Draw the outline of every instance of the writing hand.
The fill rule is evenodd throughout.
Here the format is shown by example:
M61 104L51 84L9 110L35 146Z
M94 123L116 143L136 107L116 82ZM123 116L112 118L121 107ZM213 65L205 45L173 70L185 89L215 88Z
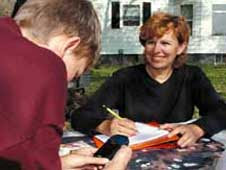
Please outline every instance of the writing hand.
M126 118L120 119L115 118L111 120L106 120L101 123L97 128L96 130L106 135L111 136L117 134L125 135L127 136L131 136L136 135L137 131L136 129L135 122Z

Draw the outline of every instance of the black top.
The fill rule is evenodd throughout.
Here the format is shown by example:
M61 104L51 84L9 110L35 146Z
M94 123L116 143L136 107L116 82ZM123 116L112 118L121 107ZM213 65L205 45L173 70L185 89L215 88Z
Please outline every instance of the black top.
M72 116L72 126L75 130L79 130L85 133L88 133L95 128L104 120L109 117L105 110L101 107L103 104L111 108L119 110L120 116L128 118L135 121L145 122L156 121L160 123L175 122L179 122L186 121L192 118L194 110L194 106L198 107L201 118L194 123L199 126L210 135L211 135L221 130L226 127L226 114L225 105L223 101L214 89L209 80L200 68L193 66L184 65L183 67L174 70L170 78L165 82L161 84L156 81L149 76L145 69L145 65L138 65L119 70L112 75L90 99L85 106L75 111Z

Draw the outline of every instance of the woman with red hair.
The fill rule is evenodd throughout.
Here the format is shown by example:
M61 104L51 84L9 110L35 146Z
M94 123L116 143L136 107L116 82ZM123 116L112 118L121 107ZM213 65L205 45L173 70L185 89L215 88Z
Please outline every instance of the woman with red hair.
M182 136L177 143L182 147L185 147L193 144L204 135L212 135L226 127L225 123L226 117L225 108L225 104L217 93L209 80L201 69L196 66L192 66L185 64L187 57L186 53L188 45L190 32L188 24L183 16L176 16L161 12L152 15L141 28L139 38L141 44L144 48L144 64L134 66L122 69L114 73L91 98L85 106L76 111L72 116L72 125L76 130L80 130L87 133L93 132L93 130L100 132L107 135L120 134L131 136L137 133L134 121L145 122L156 121L164 125L160 127L172 130L169 136L179 134ZM102 107L103 104L107 106L118 110L121 117L125 117L122 120L110 118ZM185 125L173 124L176 122L183 122L192 119L195 106L199 109L200 118L192 123Z

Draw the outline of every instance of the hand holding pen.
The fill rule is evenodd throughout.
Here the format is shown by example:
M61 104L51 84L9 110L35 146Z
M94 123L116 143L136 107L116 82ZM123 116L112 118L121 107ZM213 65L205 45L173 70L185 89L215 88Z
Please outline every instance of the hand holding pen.
M98 131L110 136L112 135L119 134L120 134L128 136L133 136L137 134L136 125L135 127L135 122L126 118L123 118L119 116L116 112L109 108L104 105L102 107L106 109L106 111L114 117L112 120L106 120L102 123L100 124L103 126L98 126L102 129Z

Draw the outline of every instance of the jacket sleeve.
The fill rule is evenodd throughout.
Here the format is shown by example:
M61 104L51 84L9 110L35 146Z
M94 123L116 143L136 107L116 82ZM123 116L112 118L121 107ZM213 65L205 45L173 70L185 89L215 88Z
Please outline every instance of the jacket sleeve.
M96 91L94 95L90 97L86 105L76 110L72 113L71 120L72 127L76 130L80 131L84 133L92 135L95 130L96 127L104 120L109 118L109 116L103 108L102 105L106 105L106 106L111 108L118 109L122 103L122 96L123 82L120 77L117 73L114 73L111 77L107 79L101 87Z
M226 119L226 105L222 97L221 98L215 90L210 81L206 76L202 70L198 68L196 68L195 73L193 77L192 84L192 93L194 104L198 107L201 118L196 121L195 124L202 128L206 133L206 135L212 136L214 134L226 128L226 123L225 125Z

